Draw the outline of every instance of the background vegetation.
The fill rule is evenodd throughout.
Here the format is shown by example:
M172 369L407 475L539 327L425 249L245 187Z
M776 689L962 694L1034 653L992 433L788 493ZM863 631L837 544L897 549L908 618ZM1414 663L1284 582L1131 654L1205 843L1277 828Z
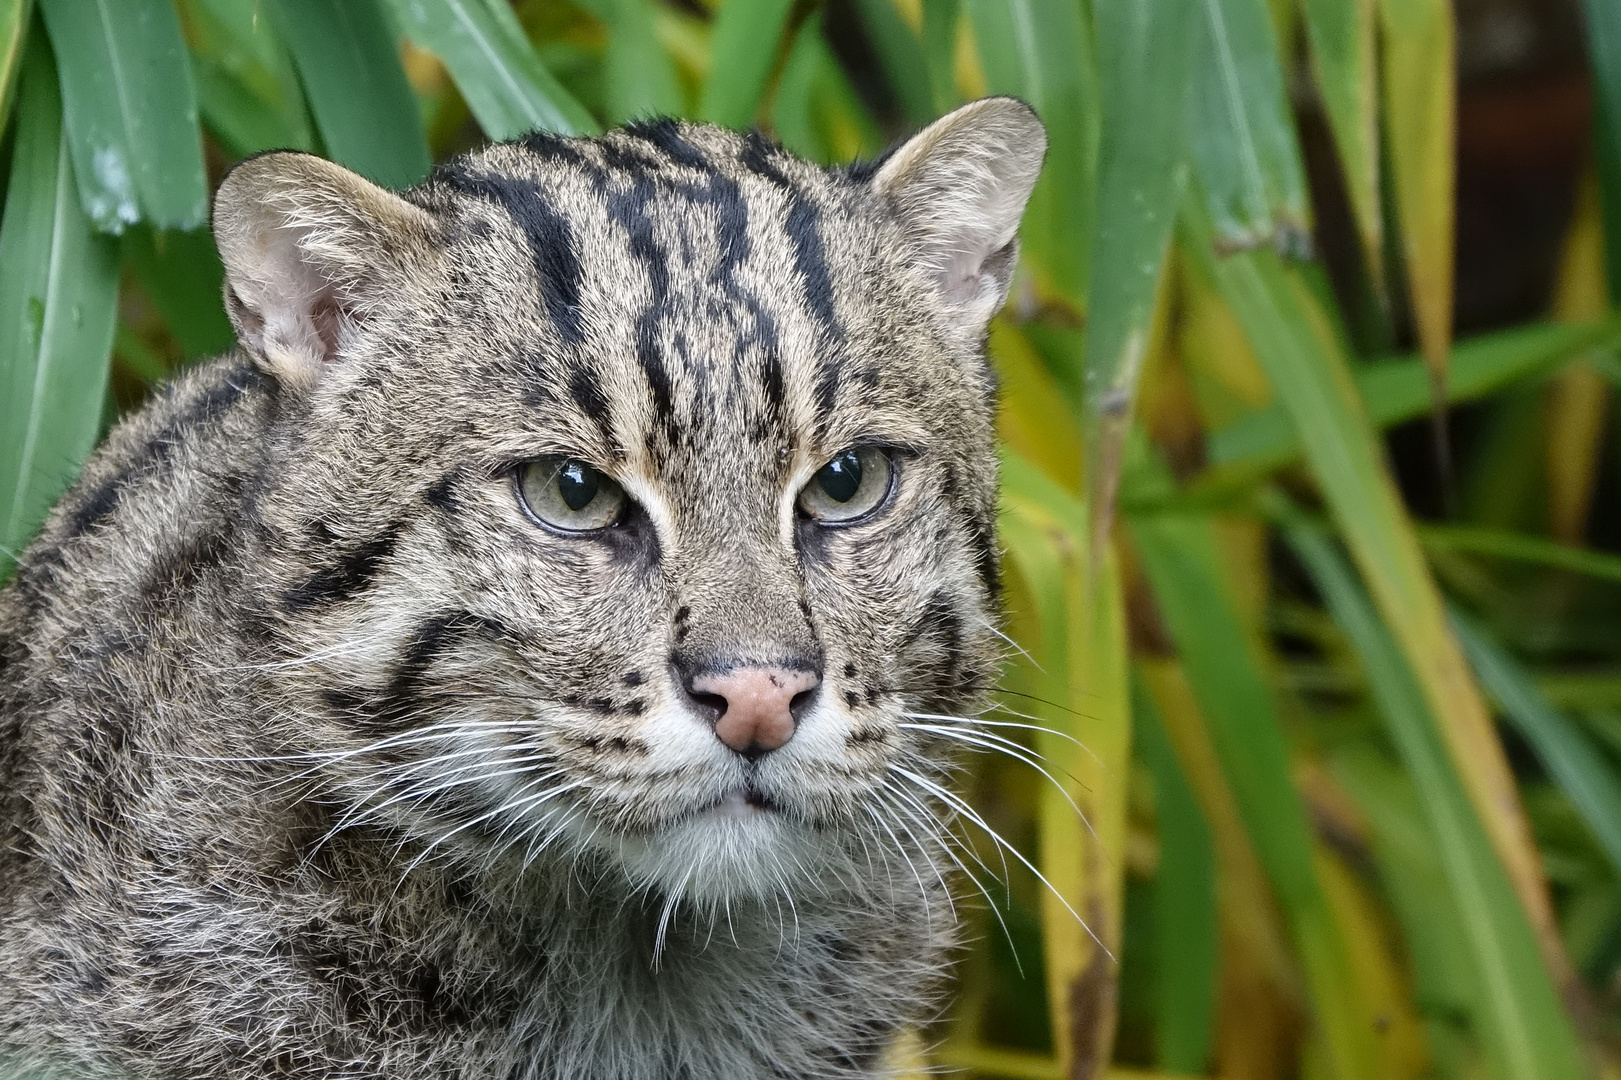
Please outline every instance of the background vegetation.
M1054 142L1025 230L1025 266L990 344L1002 377L1008 598L1019 656L970 785L983 821L964 823L964 857L985 889L954 1009L898 1051L900 1068L954 1067L1005 1077L1099 1076L1114 1069L1245 1078L1589 1077L1617 1075L1621 1050L1621 554L1621 460L1610 406L1621 370L1612 300L1621 288L1621 3L1567 0L1012 0L0 0L0 549L19 550L107 424L177 366L230 346L204 210L211 185L231 161L266 147L311 148L397 187L456 149L538 127L581 133L652 111L767 128L790 147L830 163L868 152L969 97L1013 92L1038 107Z

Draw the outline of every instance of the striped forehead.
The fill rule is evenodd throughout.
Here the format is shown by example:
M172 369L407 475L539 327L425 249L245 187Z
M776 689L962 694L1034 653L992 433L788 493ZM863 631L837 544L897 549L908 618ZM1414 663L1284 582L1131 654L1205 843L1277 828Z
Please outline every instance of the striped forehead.
M863 227L857 183L796 161L759 138L662 121L587 141L542 137L491 148L441 169L437 178L505 234L498 241L523 252L533 279L536 349L548 379L596 428L604 446L647 445L665 454L739 436L781 444L822 421L846 348L843 320L852 290L837 283L858 275L860 244L844 234Z

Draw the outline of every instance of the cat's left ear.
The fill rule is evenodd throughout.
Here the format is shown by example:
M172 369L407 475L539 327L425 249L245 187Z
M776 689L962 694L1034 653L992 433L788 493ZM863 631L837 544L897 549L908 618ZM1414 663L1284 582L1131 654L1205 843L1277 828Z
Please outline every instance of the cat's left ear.
M401 302L402 284L414 278L413 268L433 260L435 224L429 212L333 163L301 152L272 152L245 160L230 171L220 185L214 202L213 229L226 274L225 303L243 349L267 372L289 387L305 390L315 385L339 358L346 340L372 311Z
M1041 168L1047 146L1046 132L1032 108L1012 97L995 97L972 102L934 122L897 149L873 176L873 187L892 200L915 239L919 255L960 329L977 337L1006 299L1016 261L1018 225Z

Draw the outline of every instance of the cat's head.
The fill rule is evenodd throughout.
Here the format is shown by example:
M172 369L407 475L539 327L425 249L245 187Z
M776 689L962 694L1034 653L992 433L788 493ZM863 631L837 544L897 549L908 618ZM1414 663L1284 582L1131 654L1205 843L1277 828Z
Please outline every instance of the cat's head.
M994 385L983 354L985 327L1009 290L1019 219L1040 167L1046 136L1028 107L1005 97L964 106L871 165L827 171L754 136L665 120L586 140L538 136L461 156L398 196L313 156L274 153L244 162L222 183L214 213L230 308L244 351L274 379L279 406L258 507L285 702L355 798L345 822L381 818L448 852L594 851L644 885L713 899L773 892L834 873L838 857L904 848L940 811L950 729L977 708L997 670Z

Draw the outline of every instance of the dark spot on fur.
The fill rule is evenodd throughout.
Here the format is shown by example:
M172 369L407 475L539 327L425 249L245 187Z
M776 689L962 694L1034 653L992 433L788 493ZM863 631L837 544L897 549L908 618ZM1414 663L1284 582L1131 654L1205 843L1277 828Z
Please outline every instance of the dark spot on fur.
M454 491L462 480L463 470L458 467L445 474L424 492L424 500L430 505L447 513L453 513L460 507Z
M855 663L851 662L844 665L844 675L848 678L854 678L858 673L858 668Z
M285 607L295 612L338 603L352 598L369 588L377 572L392 554L403 526L395 521L375 536L357 545L344 554L334 563L320 570L290 591L284 598Z
M861 703L861 695L854 691L847 691L843 696L848 707L853 708L859 707Z
M643 674L639 671L631 671L626 673L622 677L622 682L628 686L637 686L642 685L645 680Z

